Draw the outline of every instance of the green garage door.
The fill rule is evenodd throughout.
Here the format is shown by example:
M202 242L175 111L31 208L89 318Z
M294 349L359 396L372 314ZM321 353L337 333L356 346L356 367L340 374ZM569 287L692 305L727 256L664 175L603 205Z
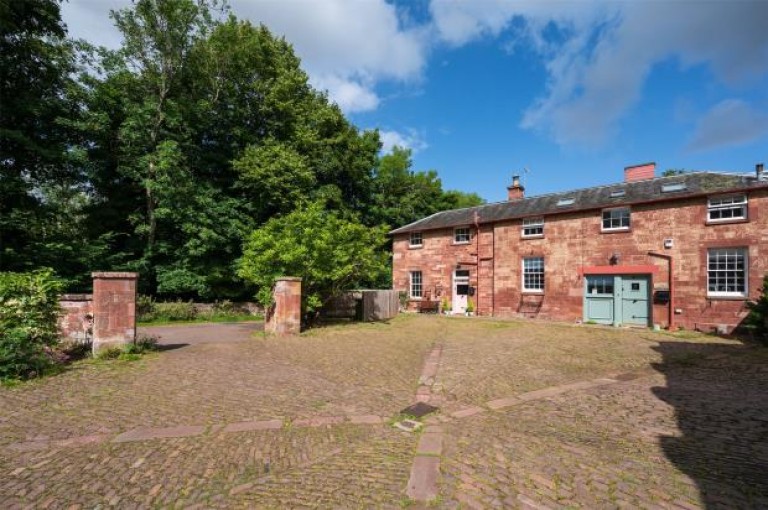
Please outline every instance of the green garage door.
M650 321L649 310L649 280L647 276L631 275L588 275L585 279L584 314L584 321L617 325L626 324L648 326Z

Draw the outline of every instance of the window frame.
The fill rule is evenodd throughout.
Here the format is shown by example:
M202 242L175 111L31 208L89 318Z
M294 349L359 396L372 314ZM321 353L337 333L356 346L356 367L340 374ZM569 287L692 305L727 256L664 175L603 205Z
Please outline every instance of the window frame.
M419 248L423 247L423 233L420 231L416 232L411 232L409 236L409 248ZM418 243L414 243L414 236L418 236Z
M632 223L631 216L631 207L615 207L613 208L606 208L601 211L601 232L615 232L630 231ZM621 225L617 227L605 227L606 213L611 214L617 212L622 212L626 210L627 226ZM612 216L607 219L612 222L614 218ZM619 217L620 223L623 217Z
M423 276L423 272L420 270L410 270L409 273L409 298L412 300L422 300L424 293ZM414 289L418 288L418 295L415 296ZM418 274L418 280L416 283L414 276Z
M459 245L470 244L472 236L471 229L468 225L463 227L454 227L453 232L453 244ZM457 240L460 230L466 230L466 235L467 239L461 241Z
M543 294L545 290L545 258L542 256L533 256L529 257L523 257L521 261L521 288L523 293L528 293ZM541 260L540 271L527 270L526 261L532 261L535 260ZM540 280L540 287L527 287L526 276L536 277L536 279Z
M521 238L539 238L544 237L544 230L545 220L543 216L539 216L537 217L524 218L522 223L521 230ZM526 233L526 229L540 229L540 232L536 233Z
M707 218L706 222L709 224L715 224L748 221L749 214L748 207L749 201L746 193L737 194L721 195L707 198ZM743 213L742 216L735 216L728 218L711 218L713 212L717 211L732 210L737 208L741 209ZM742 198L744 202L734 202L724 205L713 205L713 201L722 201L735 198Z
M711 247L707 248L706 269L706 286L708 298L726 298L747 299L749 290L749 251L747 247ZM743 291L727 291L711 290L712 272L719 273L738 272L738 269L727 269L728 258L726 253L726 269L711 269L712 255L713 252L740 252L742 259L741 279L743 280ZM729 277L726 273L724 281L727 287L729 281ZM714 278L717 286L718 279ZM735 279L738 283L738 274ZM731 276L731 280L735 277Z

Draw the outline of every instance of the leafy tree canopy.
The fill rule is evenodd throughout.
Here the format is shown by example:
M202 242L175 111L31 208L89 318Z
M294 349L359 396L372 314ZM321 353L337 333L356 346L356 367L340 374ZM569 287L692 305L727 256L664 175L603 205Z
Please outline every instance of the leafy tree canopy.
M271 304L273 286L276 278L282 276L302 276L302 306L309 321L326 301L348 289L375 286L389 276L388 256L381 248L386 242L386 229L382 227L369 228L355 221L341 218L337 213L325 210L323 204L316 202L280 217L273 218L252 233L246 243L239 271L240 276L254 284L258 289L258 299L265 307Z

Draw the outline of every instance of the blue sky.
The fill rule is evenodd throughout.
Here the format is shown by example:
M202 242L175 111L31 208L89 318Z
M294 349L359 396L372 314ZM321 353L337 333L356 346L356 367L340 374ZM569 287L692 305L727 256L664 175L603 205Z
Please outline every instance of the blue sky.
M623 166L655 160L659 170L674 168L752 172L755 163L768 159L768 29L768 2L601 2L585 1L424 0L394 3L376 0L230 0L235 15L265 24L294 44L315 86L327 90L360 129L379 128L387 146L396 142L413 148L415 170L436 169L448 188L477 192L489 201L503 200L512 174L529 169L524 179L529 195L621 181ZM115 47L120 38L111 26L107 11L127 5L127 0L70 0L62 10L72 35Z

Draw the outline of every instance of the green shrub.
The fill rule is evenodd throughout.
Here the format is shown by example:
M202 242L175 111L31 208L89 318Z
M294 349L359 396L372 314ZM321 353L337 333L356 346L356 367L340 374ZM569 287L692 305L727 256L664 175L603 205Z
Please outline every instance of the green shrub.
M122 353L124 352L122 348L117 346L113 346L100 349L96 354L94 358L101 360L111 360L119 358Z
M156 314L155 302L152 296L142 295L138 295L136 303L136 312L138 321L147 322L154 320L155 312Z
M154 302L154 320L173 321L190 321L195 319L197 315L193 302L185 302L180 300L173 302Z
M52 360L47 351L58 342L57 320L60 312L58 298L62 288L62 282L56 278L50 269L27 273L0 273L0 379L27 378L37 376L51 366Z
M757 339L764 345L768 346L768 272L764 277L761 291L761 295L756 301L749 304L750 312L747 320L748 324L752 327L755 332Z

